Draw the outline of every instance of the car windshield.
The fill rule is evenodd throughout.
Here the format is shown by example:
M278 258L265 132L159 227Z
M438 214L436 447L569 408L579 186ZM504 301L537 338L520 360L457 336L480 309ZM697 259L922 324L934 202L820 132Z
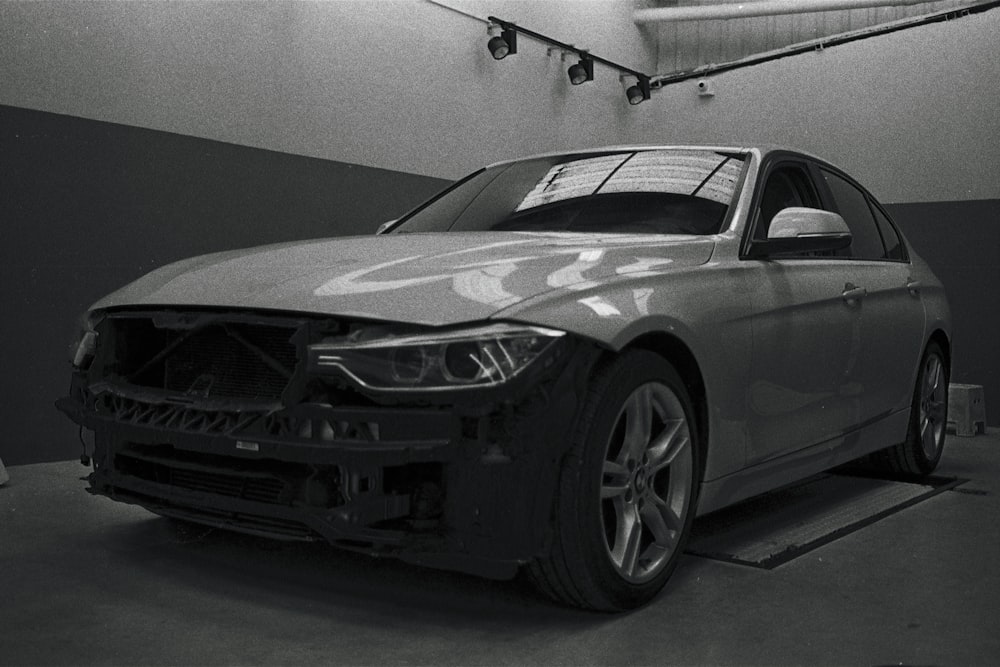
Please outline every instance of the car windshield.
M391 233L462 231L509 231L634 233L704 235L720 233L742 172L744 156L704 150L665 149L604 152L579 155L543 157L495 166L473 173L410 214Z

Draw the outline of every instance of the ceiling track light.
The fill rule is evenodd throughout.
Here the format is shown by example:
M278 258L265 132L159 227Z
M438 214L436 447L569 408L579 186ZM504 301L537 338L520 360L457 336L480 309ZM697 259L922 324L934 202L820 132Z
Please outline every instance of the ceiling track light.
M650 99L651 93L651 86L649 77L642 76L638 76L631 74L621 74L620 80L630 105L637 105L646 100Z
M578 63L571 65L568 69L568 77L572 85L579 85L583 83L594 79L594 60L586 56L582 56Z
M500 60L511 54L517 54L517 32L513 27L501 26L492 22L488 27L488 32L490 36L488 43L488 48L492 56L496 60Z
M516 39L518 33L549 45L547 52L550 56L557 50L561 51L561 60L574 53L580 60L568 68L567 72L571 85L577 85L594 80L594 69L596 62L619 72L629 103L635 105L650 99L652 87L659 87L658 82L654 83L650 76L557 40L490 15L488 29L490 36L488 47L494 59L499 60L516 52Z

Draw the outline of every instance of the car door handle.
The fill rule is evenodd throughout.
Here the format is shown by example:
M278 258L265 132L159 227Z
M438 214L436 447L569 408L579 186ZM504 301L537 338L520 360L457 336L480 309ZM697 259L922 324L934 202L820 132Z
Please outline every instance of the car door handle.
M861 299L867 295L867 289L863 287L858 287L851 283L847 283L844 288L842 295L843 300L850 303Z
M918 280L914 280L908 279L906 286L907 289L912 295L917 296L922 288L922 281Z

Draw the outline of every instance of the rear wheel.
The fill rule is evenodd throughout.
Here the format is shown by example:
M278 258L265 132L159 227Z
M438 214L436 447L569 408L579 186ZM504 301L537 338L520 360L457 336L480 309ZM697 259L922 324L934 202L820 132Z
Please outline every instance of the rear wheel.
M947 419L949 372L948 362L940 347L933 342L928 345L921 363L912 400L909 428L904 442L871 455L873 462L889 472L902 476L923 476L931 473L936 468L943 451Z
M649 600L664 586L682 554L695 512L700 469L697 437L691 402L682 380L670 364L651 352L632 350L597 372L574 436L573 447L564 461L553 514L553 540L549 552L529 566L529 574L542 591L559 601L586 608L608 611L628 610Z

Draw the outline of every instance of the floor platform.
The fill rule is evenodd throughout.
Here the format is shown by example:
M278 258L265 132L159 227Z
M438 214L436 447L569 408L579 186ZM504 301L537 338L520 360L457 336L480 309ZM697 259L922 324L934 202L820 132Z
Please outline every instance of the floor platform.
M687 552L691 554L764 569L772 569L821 546L942 492L956 487L969 480L934 476L918 482L863 477L847 474L822 474L774 492L749 500L700 518L693 529Z
M944 457L933 479L921 484L829 474L699 519L689 551L663 594L646 607L626 615L591 614L552 605L523 582L496 582L338 551L321 544L285 543L213 530L179 529L174 522L85 493L78 461L7 467L11 479L0 491L0 665L256 665L325 664L509 665L664 664L705 665L1000 665L1000 529L1000 430L972 438L949 436Z

